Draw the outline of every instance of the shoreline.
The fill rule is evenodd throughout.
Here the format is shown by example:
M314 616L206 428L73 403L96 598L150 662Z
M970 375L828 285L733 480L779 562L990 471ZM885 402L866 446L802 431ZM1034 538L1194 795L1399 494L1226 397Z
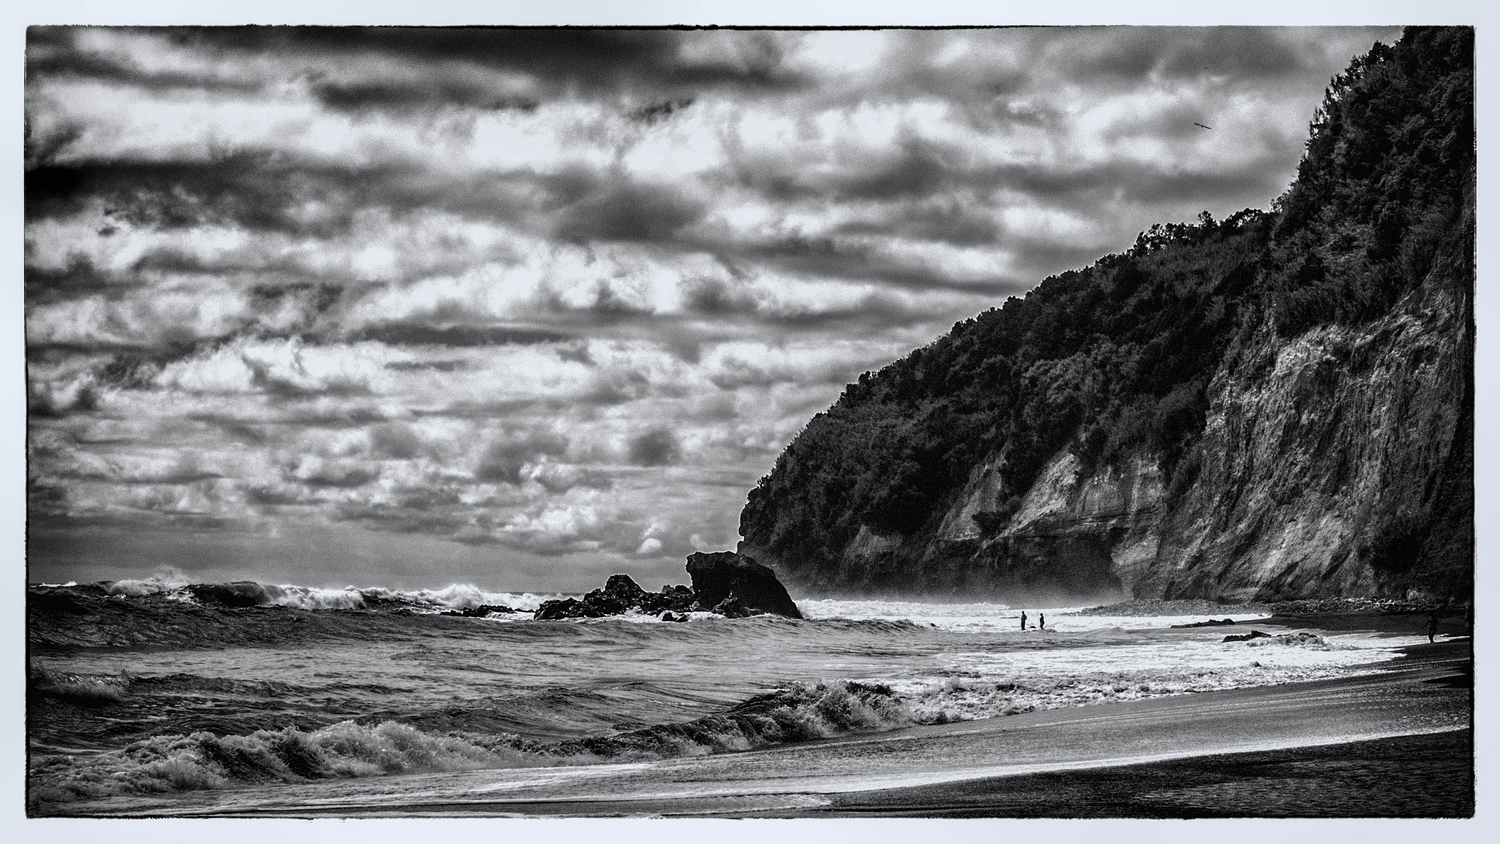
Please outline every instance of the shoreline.
M1164 761L1018 775L836 796L829 805L789 815L793 817L853 818L858 817L1118 819L1173 818L1469 818L1475 811L1472 727L1439 732L1243 753L1213 754Z
M1017 818L1258 817L1468 817L1474 810L1472 654L1467 638L1405 647L1403 655L1375 674L1049 710L987 719L848 736L757 751L582 768L471 772L392 779L379 787L390 790L380 800L353 787L344 799L294 787L198 795L182 801L100 804L65 814L117 816L328 817L707 817L734 818L892 817Z

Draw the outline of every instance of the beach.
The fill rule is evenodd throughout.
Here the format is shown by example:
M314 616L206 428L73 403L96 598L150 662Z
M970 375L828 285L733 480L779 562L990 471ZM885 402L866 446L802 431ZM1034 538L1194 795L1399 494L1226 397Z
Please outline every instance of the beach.
M1321 629L1330 636L1388 637L1396 646L1390 659L1315 679L1070 705L943 723L867 725L829 737L764 745L742 752L680 746L674 754L623 753L578 764L565 759L496 769L400 772L395 775L338 779L292 778L162 794L125 794L58 807L66 814L89 816L350 817L1378 817L1467 817L1474 812L1471 639L1447 630L1435 645L1413 639L1420 616L1370 613L1261 618L1224 628L1158 629L1148 636L1168 646L1233 649L1245 643L1212 644L1224 635L1260 630L1276 638ZM1059 662L1079 648L1013 651L1019 657L1055 656ZM916 627L881 630L879 641L890 643L919 634ZM813 622L773 630L804 636L836 622ZM579 628L607 631L643 628L619 623ZM1270 657L1281 644L1254 649Z

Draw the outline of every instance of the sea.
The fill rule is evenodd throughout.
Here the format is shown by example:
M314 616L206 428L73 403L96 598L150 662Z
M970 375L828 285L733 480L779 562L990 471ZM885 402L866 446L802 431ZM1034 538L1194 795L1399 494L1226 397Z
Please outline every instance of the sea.
M1085 614L1083 608L861 600L798 600L804 620L762 615L738 620L694 612L684 624L639 614L588 620L535 621L531 611L554 594L488 592L467 584L424 590L231 583L197 584L157 577L85 584L35 584L28 588L27 809L34 815L156 816L196 807L228 814L295 794L300 805L367 806L420 784L430 793L438 774L465 772L462 789L547 791L546 782L581 781L600 771L731 754L763 754L802 743L1104 703L1371 673L1419 638L1360 632L1280 633L1244 642L1223 641L1261 615L1233 614L1131 617ZM1235 626L1176 627L1211 618L1237 621Z

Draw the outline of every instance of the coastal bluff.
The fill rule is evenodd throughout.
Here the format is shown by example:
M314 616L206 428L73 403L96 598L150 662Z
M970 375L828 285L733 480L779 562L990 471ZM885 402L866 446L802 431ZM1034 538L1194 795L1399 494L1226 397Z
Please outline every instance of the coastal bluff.
M1313 122L1296 180L1269 208L1150 227L1129 250L1047 279L1029 293L954 326L949 333L847 386L837 402L812 418L747 497L738 549L768 563L803 593L992 597L1013 600L1205 599L1230 602L1339 598L1471 599L1474 579L1475 187L1472 29L1413 27L1393 46L1378 44L1334 80Z
M603 617L633 612L660 616L667 621L685 621L687 612L710 612L731 618L768 614L800 619L802 615L773 570L749 557L731 551L695 553L689 557L686 568L693 586L667 585L659 592L647 592L626 574L616 574L609 577L604 587L590 592L581 598L564 598L545 602L535 611L534 618L538 620Z

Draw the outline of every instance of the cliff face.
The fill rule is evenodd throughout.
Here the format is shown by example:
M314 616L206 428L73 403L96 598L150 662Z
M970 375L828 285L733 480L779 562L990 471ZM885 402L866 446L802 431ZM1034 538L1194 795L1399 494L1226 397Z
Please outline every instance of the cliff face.
M1309 144L1308 160L1275 216L1236 228L1212 223L1101 265L975 323L850 388L839 404L814 420L753 494L742 518L742 552L771 564L802 589L1051 598L1124 596L1247 599L1423 594L1469 597L1473 564L1473 158L1470 114L1459 105L1435 116L1430 101L1389 93L1393 86L1473 84L1462 51L1464 30L1410 32L1399 46L1357 60ZM1192 333L1162 338L1129 334L1106 315L1112 310L1140 311L1145 290L1156 290L1149 303L1183 310ZM1447 157L1429 180L1458 168L1453 183L1386 197L1396 172L1413 178L1428 137L1442 139ZM1405 156L1398 143L1360 158L1358 143L1377 134L1374 113L1411 135L1413 120L1434 120ZM1043 350L1050 294L1083 322L1076 343ZM1416 68L1414 56L1443 55L1451 66ZM1366 107L1370 104L1409 103L1409 114ZM1198 343L1182 361L1167 355L1183 342Z

